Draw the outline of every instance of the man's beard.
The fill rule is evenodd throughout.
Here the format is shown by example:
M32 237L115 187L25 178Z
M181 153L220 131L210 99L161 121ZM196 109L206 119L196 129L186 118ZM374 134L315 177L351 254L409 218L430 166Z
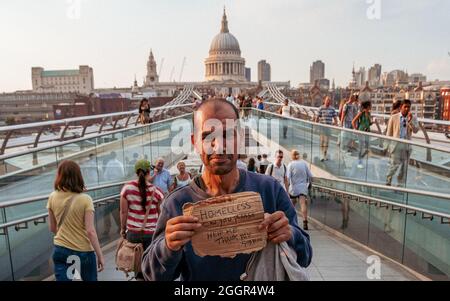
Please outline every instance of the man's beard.
M233 155L227 154L218 155L216 154L212 154L210 155L206 155L207 160L210 171L212 173L215 175L219 175L219 176L228 174L229 173L233 170L234 166L236 163ZM215 164L211 162L215 159L226 159L229 161L225 164Z

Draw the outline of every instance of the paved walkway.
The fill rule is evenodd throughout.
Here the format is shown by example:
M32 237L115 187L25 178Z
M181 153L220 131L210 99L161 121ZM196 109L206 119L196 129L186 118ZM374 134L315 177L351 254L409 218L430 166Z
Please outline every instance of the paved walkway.
M371 281L367 276L367 271L370 265L366 263L368 256L374 255L366 249L352 242L334 235L320 228L320 226L311 225L310 235L314 253L312 265L308 269L312 281ZM400 266L388 260L381 258L381 279L377 280L388 281L399 281L420 280ZM115 252L115 244L108 247L105 251L106 268L99 276L99 281L126 281L125 274L115 270L114 260Z
M353 242L343 238L338 237L327 231L320 229L320 226L311 225L311 229L310 234L313 247L313 260L312 264L308 269L312 281L374 281L367 278L367 271L370 266L367 262L368 258L375 254ZM373 279L380 281L417 281L419 279L402 267L397 264L383 258L381 258L380 279Z

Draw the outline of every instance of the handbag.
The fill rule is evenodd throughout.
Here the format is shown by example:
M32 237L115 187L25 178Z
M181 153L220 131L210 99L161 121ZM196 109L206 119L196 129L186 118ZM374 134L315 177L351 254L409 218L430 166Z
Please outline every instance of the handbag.
M123 271L128 278L129 273L132 272L136 275L141 272L141 268L142 258L144 252L142 243L133 243L129 242L126 238L121 238L119 242L117 247L115 260L116 264L116 270ZM151 198L150 204L146 210L144 219L143 224L140 230L142 234L145 229L147 222L150 210L151 205L154 199L155 190L153 186L153 192Z
M57 231L55 235L56 236L57 236L61 228L68 213L72 205L73 201L77 195L74 195L66 202L63 213L58 224L57 225Z

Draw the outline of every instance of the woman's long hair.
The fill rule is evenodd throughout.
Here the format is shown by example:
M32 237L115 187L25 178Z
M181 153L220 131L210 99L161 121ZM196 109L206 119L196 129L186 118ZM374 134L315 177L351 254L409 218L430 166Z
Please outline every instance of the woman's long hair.
M146 210L147 194L147 185L146 176L147 176L149 172L146 172L141 169L140 168L137 172L138 178L138 185L141 198L141 206L142 206L144 211Z
M80 168L78 164L74 162L69 160L65 160L58 166L57 175L54 184L54 189L58 191L78 193L82 193L85 189L85 185Z
M256 169L256 162L254 158L250 158L249 160L248 167L248 171L254 172Z
M145 98L143 98L140 103L139 108L139 112L142 113L142 107L145 101L146 102L148 103L148 100Z

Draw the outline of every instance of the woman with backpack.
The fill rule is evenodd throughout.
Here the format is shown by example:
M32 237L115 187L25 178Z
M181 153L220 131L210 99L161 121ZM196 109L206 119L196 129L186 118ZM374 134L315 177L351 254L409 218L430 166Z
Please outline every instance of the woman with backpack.
M124 186L121 193L120 206L121 228L121 236L130 243L140 243L145 251L152 242L152 237L155 231L157 222L160 212L160 206L163 200L164 196L163 192L157 187L150 183L150 177L151 165L149 161L145 160L139 160L135 165L135 171L138 179L132 181ZM138 273L136 276L137 279L143 279L142 273Z
M104 269L104 257L98 239L94 222L94 205L91 197L83 193L86 189L79 165L72 161L63 161L58 167L56 179L54 185L55 190L49 197L47 206L49 217L49 230L55 234L54 241L54 251L53 255L54 269L56 281L73 281L75 274L68 273L68 269L72 266L70 258L75 258L79 259L79 264L78 271L83 281L97 281L97 273Z
M370 101L364 101L361 106L361 110L352 121L353 129L365 132L370 132L372 123L373 125L371 114L371 110L372 106ZM360 135L359 140L359 150L358 163L357 167L362 170L364 167L362 160L369 152L369 137L365 135Z

